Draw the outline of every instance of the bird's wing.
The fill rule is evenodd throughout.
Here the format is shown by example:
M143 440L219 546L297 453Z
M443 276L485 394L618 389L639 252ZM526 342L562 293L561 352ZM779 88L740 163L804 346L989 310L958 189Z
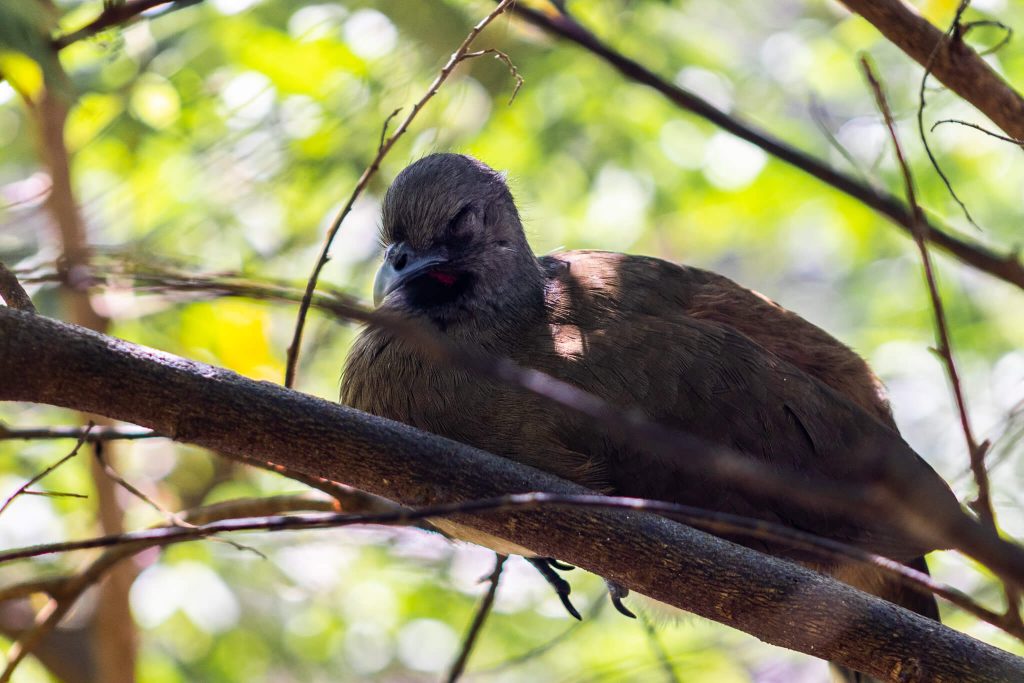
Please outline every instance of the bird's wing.
M545 260L549 270L570 272L574 290L589 307L616 311L624 314L637 313L664 316L666 312L718 323L736 330L779 357L834 389L892 428L896 428L882 384L860 356L825 331L759 293L748 289L721 275L694 267L677 265L660 259L607 252L582 250L559 254Z
M866 481L867 474L854 452L863 450L868 457L904 458L916 473L917 483L955 500L942 479L887 425L819 380L722 322L692 317L678 299L678 291L711 276L645 260L638 275L633 257L601 254L596 257L582 255L558 266L549 260L548 320L532 346L550 351L537 355L543 370L566 379L624 409L637 408L656 422L685 431L775 466L794 479L820 477L846 482ZM812 509L770 496L756 497L688 473L672 476L674 463L651 455L639 444L610 438L582 425L564 430L561 436L567 448L594 455L607 464L608 483L616 493L686 503L779 522L837 540L846 541L896 559L908 560L930 551L884 520L870 527L829 510L827 505Z

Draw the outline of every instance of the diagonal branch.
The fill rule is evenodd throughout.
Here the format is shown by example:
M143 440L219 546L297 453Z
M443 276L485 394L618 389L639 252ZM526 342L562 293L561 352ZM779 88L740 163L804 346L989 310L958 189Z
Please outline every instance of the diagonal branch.
M454 683L461 677L477 639L492 609L501 577L503 568L508 556L501 554L496 554L494 567L490 575L484 579L489 582L488 590L481 599L475 612L474 617L463 639L462 646L456 659L453 663L446 678L447 683Z
M885 216L908 236L913 237L915 218L905 203L890 194L880 192L852 177L836 170L824 162L735 117L716 108L705 100L659 76L638 62L607 45L568 15L551 15L517 3L512 11L527 22L572 42L602 59L626 78L654 89L676 105L701 117L724 130L759 147L779 159L815 177ZM979 243L966 240L941 230L936 225L929 225L928 240L966 264L1024 289L1024 266L1015 253L1000 254Z
M55 629L76 604L87 589L98 584L107 574L124 560L153 545L144 543L128 544L110 547L81 571L71 576L28 582L0 589L0 602L43 592L49 596L47 603L37 614L34 625L20 635L8 654L6 666L0 674L0 683L8 680L23 659L37 650L45 636ZM333 501L302 494L289 496L285 495L256 499L230 500L179 513L186 523L199 525L239 516L265 514L278 514L291 511L330 510L334 508Z
M987 441L979 443L974 436L966 401L955 359L944 306L939 291L933 264L926 242L926 228L921 218L923 214L917 202L913 178L896 131L896 127L882 86L874 72L868 59L865 55L861 60L861 67L872 89L879 109L887 126L903 178L908 201L918 219L915 234L915 243L920 254L934 317L937 342L936 352L942 360L950 383L968 452L970 465L978 490L977 499L970 504L982 521L994 530L997 526L992 502L989 476L984 459L991 444ZM1019 625L1022 621L1019 612L1020 593L1018 587L1006 585L1007 622ZM967 4L961 3L961 11Z
M125 25L133 21L143 14L160 7L167 6L167 11L172 11L177 7L187 6L201 0L186 1L164 0L127 0L122 2L105 2L103 11L93 20L81 28L71 33L56 38L53 42L54 49L60 50L78 41L92 37L108 29Z
M22 287L15 274L0 261L0 298L10 307L31 312L35 312L36 310L31 299Z
M342 481L409 507L490 498L516 492L543 491L559 494L588 494L587 490L528 467L458 443L319 399L23 312L0 308L0 399L32 401L104 413L237 458L259 457L309 474ZM940 675L959 680L1020 680L1024 675L1024 661L917 615L778 558L769 557L641 510L624 515L605 510L536 508L491 514L463 513L453 519L548 557L556 556L638 592L745 631L771 643L822 657L881 678L911 672L907 680L933 680Z
M873 510L885 510L886 524L899 523L931 547L955 547L981 560L1011 584L1024 585L1024 549L1003 540L990 528L982 528L956 505L939 506L943 493L919 482L916 469L908 467L902 458L885 458L885 448L850 451L849 457L872 475L868 487L800 474L804 485L795 488L787 474L676 429L666 428L635 413L625 413L575 386L504 359L454 346L433 330L406 318L365 309L343 293L329 292L315 295L313 305L339 317L379 326L416 344L431 361L456 366L496 381L518 387L588 418L595 429L615 429L640 443L659 459L657 467L679 469L678 476L710 477L753 495L770 495L793 500L810 507L825 507L853 518L871 521ZM187 291L209 296L241 296L276 301L295 301L296 291L278 283L258 283L226 277L155 275L138 272L133 274L144 287L161 291ZM301 479L302 474L289 470L286 475Z
M1024 98L1008 83L972 48L963 41L963 31L953 30L947 34L929 22L904 0L841 0L846 6L872 24L891 42L920 64L945 85L973 105L1017 141L1024 141Z
M292 339L288 348L284 386L291 387L294 383L305 321L321 271L328 261L330 248L342 223L377 171L381 163L397 141L404 135L417 115L436 94L458 64L469 59L493 53L506 63L516 81L513 98L522 84L523 80L509 58L500 51L490 50L470 51L472 44L483 30L513 4L513 0L500 0L499 4L472 28L463 41L452 54L421 98L415 104L393 133L381 142L373 159L361 175L347 201L335 217L327 231L316 262L307 282L306 289L298 310ZM397 109L385 122L385 131L390 120L397 114Z
M82 436L78 438L77 442L73 449L67 454L31 478L5 499L2 505L0 505L0 515L4 512L18 496L26 493L31 486L45 477L69 460L75 457L87 439L88 433L93 426L91 422L86 428Z
M916 217L914 239L920 254L935 322L935 331L938 343L936 350L943 362L951 384L962 429L970 456L970 462L978 487L978 499L972 506L985 522L994 527L995 523L990 494L988 475L984 465L984 456L988 446L978 443L974 436L953 352L945 310L939 291L933 264L926 242L927 228L923 220L923 213L917 201L914 184L883 89L867 58L861 57L862 69L872 89L893 143L908 199Z

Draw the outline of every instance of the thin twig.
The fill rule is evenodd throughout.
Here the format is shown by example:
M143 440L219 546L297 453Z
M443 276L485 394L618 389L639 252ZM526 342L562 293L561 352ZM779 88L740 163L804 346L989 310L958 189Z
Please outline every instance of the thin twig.
M56 627L89 587L97 584L108 572L125 559L149 547L144 544L110 547L82 571L71 576L32 581L0 589L0 601L20 598L39 593L49 594L50 599L37 614L34 625L22 634L8 652L6 669L0 676L0 683L7 681L20 662L37 647L42 638ZM282 512L305 510L331 510L334 506L333 502L301 494L297 495L227 501L179 513L180 517L193 524L201 524L216 520L269 511Z
M939 126L945 124L957 124L975 129L991 137L1023 147L1024 147L1024 141L1015 139L989 130L977 124L957 119L943 119L935 122L929 130L933 132Z
M660 640L652 622L649 616L641 611L639 620L643 628L649 643L665 675L666 680L670 683L680 683L680 680L673 666L670 658L664 646Z
M387 132L391 122L401 111L401 107L400 107L393 110L389 116L385 120L381 128L381 133L380 140L378 144L378 151L383 149L387 136Z
M504 52L495 48L486 49L465 54L464 59L481 57L489 54L494 55L496 59L503 62L507 67L515 81L515 85L507 103L509 106L513 103L517 94L525 82L523 78L509 56Z
M1014 32L1013 28L997 20L975 20L962 24L960 32L961 39L965 38L971 29L982 27L992 27L1001 29L1004 33L1001 39L996 43L990 47L978 53L980 57L993 54L997 52L1007 45L1012 40Z
M836 150L858 175L865 184L870 184L870 179L868 174L846 146L840 142L832 131L827 120L827 110L813 93L809 103L809 112L813 121L832 148Z
M183 526L188 524L174 512L167 510L121 476L107 460L104 456L103 441L96 441L94 448L94 456L102 471L105 475L133 496L149 506L164 518L170 525Z
M60 50L76 42L96 35L107 29L127 24L146 12L161 6L168 5L167 12L175 10L176 0L129 0L120 3L114 2L104 3L104 9L98 17L80 29L55 39L53 45L56 49ZM202 0L194 0L194 2L180 3L183 7Z
M937 42L926 63L919 89L919 99L917 111L917 119L919 136L928 157L934 169L941 179L950 195L959 206L967 221L976 228L981 229L971 215L966 205L957 194L951 182L941 167L928 142L924 122L924 110L926 106L926 85L935 63L937 57L948 41L962 39L963 33L960 32L960 19L970 4L970 0L961 0L950 26L941 39ZM923 215L916 206L912 206L915 222L919 223L923 219ZM915 235L915 241L919 238Z
M26 482L8 497L0 507L0 514L2 514L17 497L25 493L31 486L45 477L53 471L75 456L79 451L85 442L85 438L80 438L72 450L67 454L34 476ZM87 429L92 428L92 422Z
M572 620L571 625L557 635L543 643L524 652L487 668L478 670L477 674L492 674L512 668L542 656L570 638L580 629L598 618L605 606L611 602L601 595L599 599L593 600L592 605L582 620Z
M995 529L994 515L991 504L989 479L984 464L984 456L988 447L986 443L978 443L973 434L965 399L953 353L945 310L939 292L933 265L926 241L927 227L923 219L923 213L917 201L912 175L900 144L891 112L881 85L874 73L867 57L861 57L861 66L874 93L877 104L885 120L903 177L907 198L915 217L915 243L920 253L934 317L937 342L936 351L944 363L953 391L963 434L970 456L971 467L978 487L978 499L970 505L988 525Z
M62 497L84 499L88 499L88 495L79 493L55 491L44 491L27 490L22 491L22 495L49 497L53 498Z
M944 306L939 292L933 265L926 241L927 226L921 218L923 214L917 202L912 175L900 144L891 112L882 85L873 72L867 56L861 58L862 69L873 91L879 109L883 116L891 138L904 181L908 201L918 219L915 240L922 262L934 317L937 342L936 352L943 361L952 389L964 438L968 449L970 465L978 490L977 499L968 504L991 529L998 530L992 503L989 477L984 458L991 444L987 441L979 443L974 437L966 402L953 352ZM1008 582L1004 582L1007 606L1004 622L1016 628L1022 625L1019 609L1020 599L1019 589Z
M17 666L60 621L70 608L70 605L62 605L52 597L38 613L33 627L21 635L8 651L6 666L0 674L0 683L8 683ZM32 478L10 496L0 508L0 514L21 494L27 491L28 487L41 479L76 455L85 442L85 438L80 438L71 452ZM93 427L91 422L87 429Z
M414 105L395 131L380 144L374 158L361 175L347 201L335 217L326 234L316 262L308 280L303 298L298 309L292 340L288 348L284 386L293 387L306 317L310 307L319 276L329 259L329 251L337 233L358 197L363 193L385 157L395 144L405 133L417 115L436 94L460 62L475 57L491 53L490 51L470 52L469 48L481 32L495 19L511 6L515 0L501 0L497 7L488 14L474 26L440 71L425 93ZM522 82L513 66L513 74L517 79L516 91Z
M461 677L478 636L491 611L499 584L503 568L508 556L503 554L496 554L494 568L488 578L489 586L487 591L481 599L475 612L474 617L463 639L461 649L446 678L447 683L454 683Z
M382 513L364 514L330 513L315 515L268 516L223 520L192 527L167 526L81 540L31 546L0 552L0 564L22 559L91 548L127 546L136 547L159 546L208 537L217 533L247 531L272 531L330 528L368 524L408 525L423 519L473 513L554 507L575 507L645 511L667 516L716 535L740 535L761 540L782 541L828 560L839 558L874 566L913 589L926 594L934 593L979 618L995 625L1024 641L1024 629L1006 623L1004 617L977 604L966 594L923 573L888 558L830 539L762 520L689 506L652 500L616 496L525 493Z
M37 312L31 299L21 285L16 275L0 261L0 296L8 306L17 309L33 313Z
M91 428L85 427L50 427L28 428L12 428L0 421L0 440L45 440L68 439L81 439L88 443L115 440L133 440L165 437L150 430L97 426Z
M574 43L605 61L627 79L654 89L678 107L691 112L739 138L757 146L773 156L807 173L883 215L908 234L912 235L914 219L906 204L891 194L879 191L849 175L839 172L824 162L788 144L741 119L727 114L696 95L659 76L645 66L605 44L579 23L567 15L555 15L529 7L521 3L512 7L515 15L544 30ZM966 264L1024 289L1024 266L1015 252L1000 255L981 244L963 239L930 225L928 239Z

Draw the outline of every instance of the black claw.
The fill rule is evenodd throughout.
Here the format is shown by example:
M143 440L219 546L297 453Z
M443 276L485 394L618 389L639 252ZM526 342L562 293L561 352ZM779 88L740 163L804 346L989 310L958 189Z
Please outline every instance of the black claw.
M612 596L611 600L614 606L617 611L625 616L633 619L637 618L635 614L631 611L622 603L621 598L616 596Z
M575 569L575 566L564 563L559 561L552 558L549 558L547 561L550 566L558 570L567 571Z
M622 599L626 597L629 593L628 589L612 581L606 579L606 583L611 601L617 611L627 617L636 619L636 615L631 611L622 603Z
M559 592L559 597L564 607L568 612L572 616L579 621L583 620L581 615L571 602L569 598L568 592L564 593Z
M530 563L534 566L555 590L566 610L576 619L582 621L582 618L580 614L570 601L569 596L571 592L571 587L569 583L562 578L552 569L553 561L548 558L527 558Z

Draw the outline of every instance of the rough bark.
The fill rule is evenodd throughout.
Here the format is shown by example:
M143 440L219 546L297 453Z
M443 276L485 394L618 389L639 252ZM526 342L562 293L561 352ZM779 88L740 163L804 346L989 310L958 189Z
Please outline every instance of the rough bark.
M482 498L514 492L585 493L585 489L491 454L323 400L28 313L0 307L0 399L37 402L98 413L151 428L177 439L241 458L267 459L305 473L342 481L409 506ZM548 556L556 556L654 598L739 629L774 644L821 657L882 678L905 681L1024 681L1024 660L818 574L648 513L571 509L538 509L462 516L456 520Z

